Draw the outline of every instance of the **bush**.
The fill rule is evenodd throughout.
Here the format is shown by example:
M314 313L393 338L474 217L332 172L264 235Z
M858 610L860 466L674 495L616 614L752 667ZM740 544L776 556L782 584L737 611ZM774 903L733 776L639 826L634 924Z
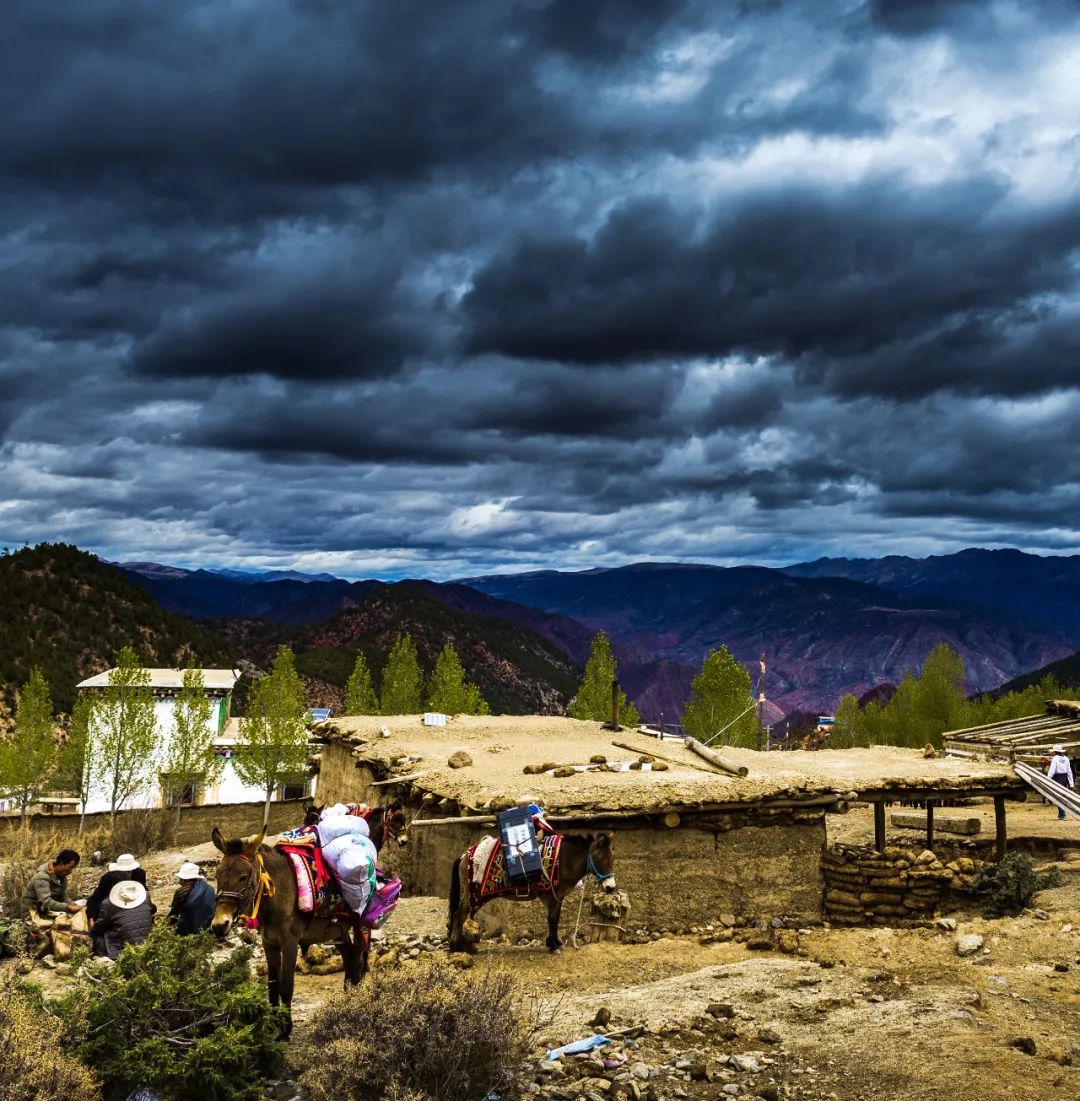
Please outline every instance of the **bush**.
M416 968L381 967L373 971L370 982L339 995L317 1012L304 1041L299 1045L296 1062L305 1068L300 1081L313 1101L368 1101L373 1098L392 1097L407 1101L482 1101L493 1091L503 1095L513 1092L521 1064L540 1023L512 976L497 971L478 976L434 960L419 976Z
M1028 905L1037 891L1058 885L1060 879L1056 868L1042 875L1038 874L1031 858L1021 853L1009 853L998 863L989 865L980 874L974 888L975 895L983 897L986 915L994 917L1018 914Z
M0 1076L0 1096L6 1101L72 1101L76 1098L92 1101L101 1097L98 1084L87 1068L69 1054L70 1046L66 1042L62 1023L44 1012L30 1000L9 989L0 993Z
M126 947L114 967L82 982L56 1007L79 1046L80 1057L100 1075L106 1100L123 1099L140 1086L152 1089L167 1101L198 1097L202 1101L253 1101L260 1096L263 1079L280 1071L284 1060L284 1045L278 1039L285 1021L284 1011L269 1007L264 987L250 979L251 949L244 949L217 963L211 958L216 945L211 933L181 937L159 924L142 945Z
M115 825L101 851L108 860L115 860L121 853L132 853L138 857L148 853L173 847L175 840L175 810L159 809L128 809L117 814Z

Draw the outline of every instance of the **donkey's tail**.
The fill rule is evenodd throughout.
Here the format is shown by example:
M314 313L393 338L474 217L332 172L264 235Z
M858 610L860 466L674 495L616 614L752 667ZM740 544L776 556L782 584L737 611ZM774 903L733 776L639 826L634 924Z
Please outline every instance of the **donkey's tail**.
M451 880L449 898L448 923L448 932L452 937L455 917L461 902L461 889L459 865L460 856L452 861L451 872Z

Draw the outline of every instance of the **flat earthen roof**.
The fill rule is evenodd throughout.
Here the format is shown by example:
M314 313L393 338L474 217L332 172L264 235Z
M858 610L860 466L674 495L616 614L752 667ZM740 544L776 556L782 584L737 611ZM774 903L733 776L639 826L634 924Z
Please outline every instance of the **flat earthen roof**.
M662 809L689 810L732 804L757 804L817 797L822 804L855 793L861 796L912 790L982 793L1025 789L1008 765L939 758L925 759L920 751L889 747L848 750L758 752L719 746L724 754L749 770L743 778L716 771L679 741L660 741L628 728L619 733L603 729L600 723L545 716L456 717L444 727L424 727L419 716L338 717L313 728L313 738L349 744L356 759L369 762L381 779L401 775L414 788L454 802L464 809L481 813L536 801L552 814L571 812L652 813ZM522 770L531 764L582 765L598 754L613 766L633 762L644 753L665 760L667 771L589 771L561 777L550 774L528 775ZM467 751L473 764L450 769L447 759L457 750ZM633 749L615 746L617 740Z

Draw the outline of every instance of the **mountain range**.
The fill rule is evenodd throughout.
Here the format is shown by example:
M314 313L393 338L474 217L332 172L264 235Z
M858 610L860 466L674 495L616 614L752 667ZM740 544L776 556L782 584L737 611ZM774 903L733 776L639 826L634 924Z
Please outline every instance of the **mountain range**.
M1035 556L1017 551L970 550L931 558L823 559L782 568L655 563L573 572L548 571L466 578L454 583L351 581L307 575L265 578L219 570L178 570L149 562L120 567L163 607L203 621L260 620L266 625L215 627L253 647L259 638L296 641L298 653L328 649L314 643L321 633L337 640L329 648L345 653L371 636L376 650L392 627L374 611L413 593L412 631L424 636L423 623L439 607L512 627L500 636L500 647L519 634L537 654L535 635L570 664L558 670L544 665L550 693L537 686L518 701L565 698L567 678L586 659L592 634L603 628L613 641L623 685L647 718L676 721L692 680L708 650L724 643L757 679L758 657L767 654L767 696L782 711L831 710L845 691L859 695L916 671L932 645L944 640L964 658L971 691L986 691L1074 654L1080 645L1080 558Z

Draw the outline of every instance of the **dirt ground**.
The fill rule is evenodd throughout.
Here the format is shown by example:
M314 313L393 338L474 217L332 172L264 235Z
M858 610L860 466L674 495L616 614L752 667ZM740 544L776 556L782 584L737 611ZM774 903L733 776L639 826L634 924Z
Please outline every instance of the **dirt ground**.
M671 1043L715 1054L749 1053L763 1062L781 1098L803 1101L927 1101L955 1097L1000 1101L1073 1099L1080 1088L1080 860L1060 861L1061 886L1038 895L1031 909L1015 919L988 920L973 914L957 914L958 930L813 928L800 931L798 954L752 951L739 942L701 944L701 936L669 937L639 945L591 944L553 956L539 948L484 942L475 967L510 969L553 1016L541 1039L544 1046L556 1046L591 1034L590 1022L600 1007L611 1011L610 1030L643 1024L642 1053L669 1051ZM445 901L433 898L404 898L385 930L390 939L441 937L445 931ZM1008 809L1012 836L1050 834L1080 851L1080 823L1056 824L1050 807L1034 803ZM159 906L168 904L176 870L183 859L209 859L217 854L210 844L154 855L145 861L152 893ZM294 1010L299 1030L342 983L341 974L298 976ZM865 841L872 837L872 816L861 809L829 819L830 840ZM735 1033L719 1040L702 1030L703 1013L715 1001L733 1005ZM724 1098L720 1082L685 1082L683 1098ZM984 937L984 949L964 959L956 952L956 936L970 932ZM68 979L38 968L32 977L58 990ZM422 951L417 959L392 964L415 969L420 982L431 955ZM1012 1045L1019 1037L1033 1042L1034 1056ZM744 1096L756 1096L750 1079L740 1085ZM963 808L961 815L984 814L984 808ZM572 928L572 915L563 924L564 938Z

